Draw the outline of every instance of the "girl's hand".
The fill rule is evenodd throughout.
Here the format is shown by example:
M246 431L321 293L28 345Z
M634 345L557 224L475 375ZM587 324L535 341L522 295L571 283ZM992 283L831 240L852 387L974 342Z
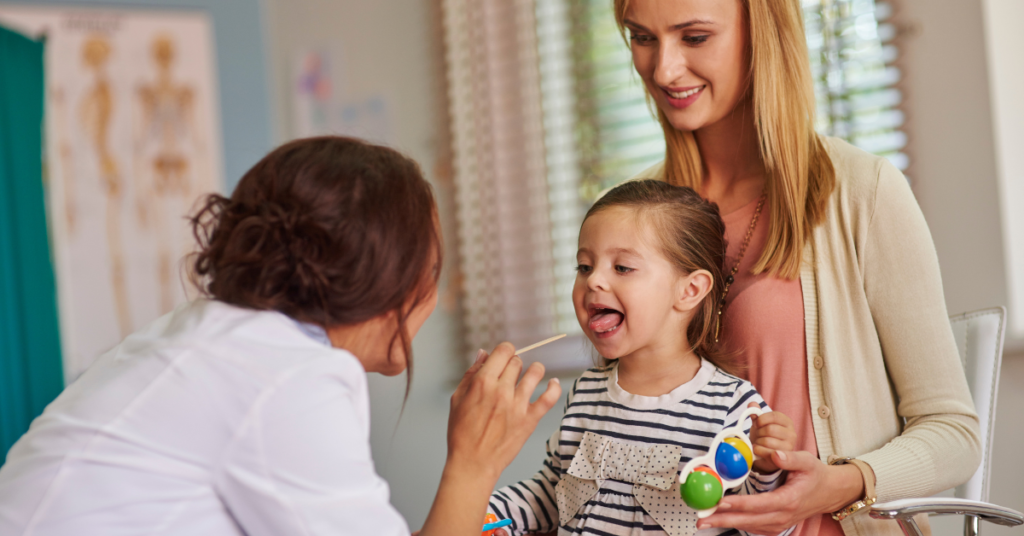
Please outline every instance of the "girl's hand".
M772 461L771 454L777 450L786 451L794 450L796 446L796 436L794 424L790 418L781 412L770 412L761 415L752 417L753 423L749 436L753 446L753 453L757 458L753 463L753 470L761 474L772 473L780 469ZM756 407L757 403L752 403L747 407Z
M864 496L864 482L859 470L851 465L826 465L809 452L776 450L771 457L774 465L788 472L785 483L779 488L771 492L752 495L726 495L713 515L698 521L697 529L713 527L728 527L755 534L775 535L810 517L836 511Z

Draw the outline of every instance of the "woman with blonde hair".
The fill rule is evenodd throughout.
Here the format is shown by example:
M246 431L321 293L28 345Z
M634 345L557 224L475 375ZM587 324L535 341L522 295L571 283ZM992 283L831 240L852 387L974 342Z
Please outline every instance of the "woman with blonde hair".
M772 493L724 499L716 514L700 521L697 528L730 527L760 534L775 534L797 523L796 534L900 534L895 522L874 520L863 514L871 502L930 495L963 482L975 471L980 458L979 426L948 320L935 249L923 216L903 175L889 161L814 131L814 94L799 0L614 0L615 16L631 47L633 61L664 130L667 149L666 160L637 176L692 187L721 208L728 241L724 311L719 317L720 344L745 362L747 376L774 409L792 419L798 434L797 450L771 455L778 466L789 471L787 483Z

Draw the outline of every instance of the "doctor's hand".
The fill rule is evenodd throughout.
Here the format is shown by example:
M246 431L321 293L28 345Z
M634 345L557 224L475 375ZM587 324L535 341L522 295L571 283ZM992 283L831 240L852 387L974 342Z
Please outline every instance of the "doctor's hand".
M476 362L467 371L452 397L448 433L448 462L467 466L476 471L493 476L496 481L502 470L514 459L541 419L559 399L561 391L557 378L550 380L544 393L534 402L529 402L544 374L544 366L534 362L517 383L524 364L512 345L506 342L501 344L489 355L481 351Z
M419 536L479 536L488 501L500 474L516 456L543 416L559 399L561 391L557 378L550 380L544 392L531 404L530 399L544 375L544 367L538 363L532 364L519 380L524 365L512 345L506 342L497 346L491 354L480 352L477 361L466 373L452 396L447 438L448 453L437 496Z

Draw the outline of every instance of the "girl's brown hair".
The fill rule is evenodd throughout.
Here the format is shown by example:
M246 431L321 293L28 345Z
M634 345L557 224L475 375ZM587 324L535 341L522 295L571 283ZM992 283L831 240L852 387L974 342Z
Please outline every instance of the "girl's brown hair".
M705 270L713 276L711 288L694 315L687 329L687 339L694 352L722 368L730 371L734 368L715 340L716 324L724 293L723 266L726 254L725 227L716 204L705 200L691 188L674 186L662 181L652 180L638 180L625 182L609 191L594 204L587 213L584 220L597 213L612 207L625 207L634 209L639 220L653 229L663 253L682 273L687 274L697 270Z
M412 372L411 343L406 326L408 314L436 288L443 254L436 221L435 199L417 164L393 149L346 137L328 136L293 141L273 150L243 176L230 198L212 193L190 221L201 251L195 256L192 279L207 296L244 308L278 311L298 321L316 324L326 328L356 324L393 312L397 328L388 348L393 352L398 341L408 361L409 378Z

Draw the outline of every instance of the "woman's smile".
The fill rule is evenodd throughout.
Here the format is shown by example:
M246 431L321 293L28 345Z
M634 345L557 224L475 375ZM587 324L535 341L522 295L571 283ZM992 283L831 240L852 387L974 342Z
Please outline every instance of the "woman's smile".
M704 90L707 86L706 85L695 86L687 88L661 88L666 96L669 105L677 109L682 109L687 107L694 103L703 94Z

